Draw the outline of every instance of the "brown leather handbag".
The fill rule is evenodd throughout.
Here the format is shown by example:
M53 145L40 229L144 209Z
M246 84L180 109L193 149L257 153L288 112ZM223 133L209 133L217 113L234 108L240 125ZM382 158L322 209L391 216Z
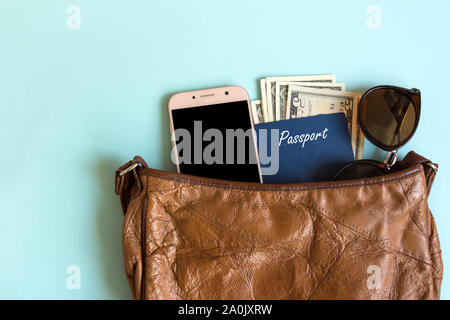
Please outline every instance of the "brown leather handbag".
M120 197L125 217L123 227L123 252L126 275L134 298L139 299L439 299L443 270L440 247L435 222L426 202L438 166L411 151L396 167L395 172L381 177L335 182L273 185L215 180L150 169L142 158L136 157L116 171L116 192Z

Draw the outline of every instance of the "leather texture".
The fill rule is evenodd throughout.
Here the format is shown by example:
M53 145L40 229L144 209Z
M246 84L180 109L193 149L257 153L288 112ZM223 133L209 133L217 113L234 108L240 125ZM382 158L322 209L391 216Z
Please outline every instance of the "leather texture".
M125 216L123 227L123 250L125 270L134 299L439 299L443 272L440 245L434 220L426 202L438 166L412 152L396 166L398 171L382 177L337 182L270 185L209 179L149 169L141 157L136 157L116 171L116 193L120 195ZM140 165L124 175L119 173L134 164Z

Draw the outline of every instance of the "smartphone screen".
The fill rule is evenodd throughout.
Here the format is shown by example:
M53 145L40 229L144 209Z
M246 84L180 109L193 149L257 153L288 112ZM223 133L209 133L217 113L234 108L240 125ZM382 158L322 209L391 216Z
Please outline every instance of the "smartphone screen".
M204 177L228 180L250 182L260 182L260 178L256 155L248 103L247 100L177 109L172 110L172 121L175 132L176 142L176 151L179 156L179 168L181 173ZM180 135L178 129L184 129ZM188 132L190 138L185 137Z

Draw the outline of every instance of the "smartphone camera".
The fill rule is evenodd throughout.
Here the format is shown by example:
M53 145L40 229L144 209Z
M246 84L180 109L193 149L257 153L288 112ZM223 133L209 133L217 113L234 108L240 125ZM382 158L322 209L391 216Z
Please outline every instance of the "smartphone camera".
M225 95L229 95L229 91L225 91Z
M197 97L193 96L192 95L192 99L195 99Z

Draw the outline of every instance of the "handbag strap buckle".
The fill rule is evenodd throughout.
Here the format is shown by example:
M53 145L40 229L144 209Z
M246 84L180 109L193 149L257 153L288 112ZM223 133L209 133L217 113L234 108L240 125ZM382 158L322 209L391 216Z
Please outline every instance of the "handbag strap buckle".
M139 162L136 162L132 164L123 170L118 173L119 176L122 176L126 174L136 168L139 164Z
M147 164L140 156L135 156L132 160L128 162L116 170L115 175L115 194L120 196L121 203L124 214L131 199L138 195L142 190L142 184L138 173L137 172L136 168L140 166L145 168L149 168ZM131 175L129 175L130 172L134 173ZM132 186L135 185L135 188Z
M397 161L398 157L397 152L397 150L395 150L387 153L385 158L384 162L386 165L388 169L389 169L394 166Z

